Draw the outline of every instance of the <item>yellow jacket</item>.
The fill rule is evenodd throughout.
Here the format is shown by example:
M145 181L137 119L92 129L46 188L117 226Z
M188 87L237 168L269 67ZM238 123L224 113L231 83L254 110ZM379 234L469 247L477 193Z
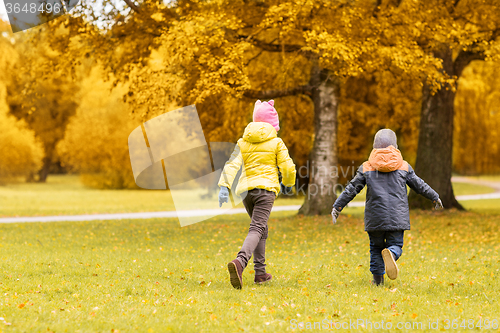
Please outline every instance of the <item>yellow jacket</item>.
M278 172L278 168L282 175L282 183L286 186L290 187L295 185L295 179L296 173L295 166L282 139L278 138L276 130L270 124L263 122L251 122L245 129L243 137L239 139L235 148L229 160L225 165L218 183L219 187L224 186L230 189L239 169L243 166L242 171L236 190L237 195L255 188L259 188L275 192L277 196L280 191L280 186Z

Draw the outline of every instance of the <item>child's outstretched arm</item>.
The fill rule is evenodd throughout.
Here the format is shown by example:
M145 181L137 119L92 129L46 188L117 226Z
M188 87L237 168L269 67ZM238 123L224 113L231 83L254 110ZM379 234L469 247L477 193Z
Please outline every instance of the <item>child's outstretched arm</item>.
M357 194L364 188L366 184L366 180L363 174L362 170L363 166L361 166L356 173L355 177L351 180L344 190L334 203L332 211L332 215L333 223L335 224L338 217L343 208L351 201L352 201Z
M280 139L277 149L277 164L278 168L281 173L282 177L282 182L285 187L292 187L295 185L296 175L296 170L295 165L289 155L288 149L282 140Z
M435 209L443 208L443 206L438 193L433 189L419 177L415 173L412 167L408 164L408 174L406 180L407 185L413 190L417 193L432 201L435 205Z
M243 163L243 158L238 144L236 144L231 156L227 162L226 162L220 178L218 184L220 188L219 199L219 206L222 206L222 203L226 202L227 204L229 197L229 188L231 188L237 173L241 167Z

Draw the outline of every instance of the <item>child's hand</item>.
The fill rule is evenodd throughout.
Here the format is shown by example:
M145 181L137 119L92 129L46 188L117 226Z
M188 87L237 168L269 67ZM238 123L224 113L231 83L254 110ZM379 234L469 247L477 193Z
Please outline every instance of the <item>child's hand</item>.
M331 213L332 217L332 221L334 225L337 221L337 219L340 213L340 211L337 211L334 206Z
M228 201L229 196L229 192L227 187L222 186L220 189L219 196L219 206L221 207L224 202L227 203Z
M435 205L435 209L437 210L442 209L444 208L442 203L441 199L437 199L439 200L433 202Z

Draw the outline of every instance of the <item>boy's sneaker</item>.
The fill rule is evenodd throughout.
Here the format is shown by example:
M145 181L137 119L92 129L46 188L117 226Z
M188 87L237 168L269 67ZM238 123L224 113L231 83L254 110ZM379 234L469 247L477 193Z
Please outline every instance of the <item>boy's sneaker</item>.
M376 286L379 286L383 284L384 282L384 276L382 275L373 275L373 277L372 284Z
M268 273L267 273L263 275L256 275L254 281L255 283L260 284L270 281L272 279L272 275Z
M396 279L398 275L399 270L393 255L391 251L388 249L383 249L381 253L385 266L386 273L388 277L392 280Z
M239 261L239 260L236 259L228 263L228 269L230 276L230 281L233 287L237 289L242 289L242 275L243 269Z

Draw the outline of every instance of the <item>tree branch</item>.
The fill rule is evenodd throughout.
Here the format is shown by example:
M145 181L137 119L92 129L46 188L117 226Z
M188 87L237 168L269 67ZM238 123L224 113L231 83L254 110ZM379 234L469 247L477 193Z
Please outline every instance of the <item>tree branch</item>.
M475 60L485 60L487 55L482 51L461 51L455 60L453 66L454 74L458 77L460 77L462 72L465 68L471 62ZM500 36L500 27L492 32L492 35L489 41L493 41Z
M457 77L461 77L462 72L468 64L474 60L485 60L485 56L484 52L483 52L461 51L455 60L453 64L453 69L454 73Z
M375 6L374 10L373 11L372 16L376 18L378 17L378 14L381 8L382 2L382 0L377 0Z
M497 29L493 31L492 36L490 41L495 41L496 39L496 38L500 37L500 28L497 28Z
M460 1L461 0L454 0L452 5L450 9L448 11L450 15L453 15L455 12L458 5Z
M301 51L302 47L301 45L287 44L284 45L269 43L259 40L253 37L252 35L248 36L243 35L239 35L238 38L242 40L245 40L249 42L255 46L262 49L262 50L270 52L294 52Z
M260 56L264 51L265 50L260 50L256 55L249 59L245 65L246 66L248 66L250 63L252 61Z
M302 94L306 95L311 96L313 87L310 85L303 85L292 88L280 90L252 90L252 89L245 91L244 96L248 98L265 99L270 99L282 97Z
M125 3L133 10L138 13L140 13L140 9L139 8L133 1L134 0L124 0Z

